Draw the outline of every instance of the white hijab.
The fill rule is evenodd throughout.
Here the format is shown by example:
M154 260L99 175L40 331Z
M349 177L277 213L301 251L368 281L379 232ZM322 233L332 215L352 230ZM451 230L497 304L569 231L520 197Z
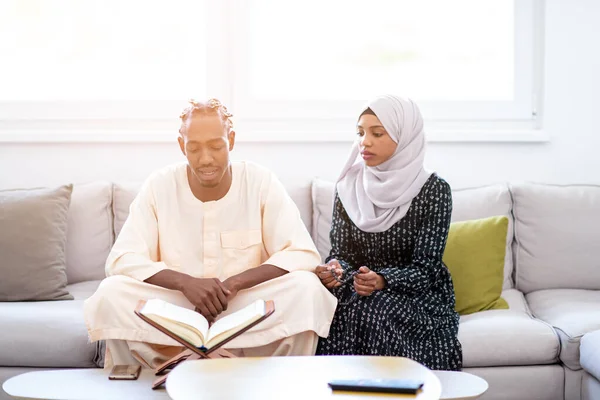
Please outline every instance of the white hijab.
M406 215L413 199L417 196L432 173L424 170L425 142L422 116L418 107L412 100L390 95L384 95L369 102L361 112L369 108L374 112L392 139L397 145L395 152L388 160L375 167L368 167L360 157L359 140L353 146L349 158L337 182L338 195L348 215L358 228L367 232L382 232L387 230Z

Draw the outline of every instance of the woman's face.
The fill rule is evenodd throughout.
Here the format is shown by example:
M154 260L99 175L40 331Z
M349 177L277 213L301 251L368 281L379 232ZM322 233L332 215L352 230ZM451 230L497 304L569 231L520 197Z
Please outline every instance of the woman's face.
M392 139L385 129L380 121L375 115L367 114L363 114L358 121L357 130L357 134L359 137L359 146L361 155L366 165L372 167L378 166L389 159L395 152L397 145Z

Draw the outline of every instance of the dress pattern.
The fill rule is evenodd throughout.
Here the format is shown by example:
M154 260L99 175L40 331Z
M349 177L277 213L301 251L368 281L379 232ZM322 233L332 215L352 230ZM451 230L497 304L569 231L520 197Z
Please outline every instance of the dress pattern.
M414 360L431 369L444 370L462 370L462 348L458 338L459 315L455 312L455 298L453 284L449 271L442 261L448 233L452 208L452 196L449 184L433 173L413 200L407 214L387 231L372 233L365 232L356 227L347 214L336 193L330 237L332 249L326 261L337 259L345 272L342 280L349 277L363 265L385 277L386 286L383 290L375 291L369 296L361 296L355 293L352 280L332 290L339 303L327 338L320 338L316 354L325 355L366 355L403 356Z

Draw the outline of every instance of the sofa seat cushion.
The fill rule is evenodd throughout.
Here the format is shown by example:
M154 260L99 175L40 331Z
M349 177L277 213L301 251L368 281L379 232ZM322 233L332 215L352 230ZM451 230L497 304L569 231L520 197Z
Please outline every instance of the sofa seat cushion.
M580 354L581 352L580 362L582 367L591 375L600 381L600 330L584 335L581 339Z
M509 304L510 309L483 311L468 315L461 316L458 337L463 349L463 367L483 367L506 366L550 364L557 362L560 349L560 342L554 330L544 322L533 318L527 307L523 294L514 288L503 291L502 296Z
M100 281L92 281L67 286L69 292L73 294L76 300L32 302L0 302L0 318L3 333L0 337L0 366L37 367L97 367L96 360L101 357L100 350L101 343L89 343L83 316L83 301L95 291Z
M94 294L98 287L101 281L99 280L90 281L82 282L76 284L68 285L70 292L74 297L75 300L84 300L88 298L93 294Z
M525 297L534 316L552 325L558 333L561 341L561 349L560 358L562 362L572 370L577 370L581 368L579 350L581 337L585 334L600 329L600 290L570 289L551 289L532 292Z

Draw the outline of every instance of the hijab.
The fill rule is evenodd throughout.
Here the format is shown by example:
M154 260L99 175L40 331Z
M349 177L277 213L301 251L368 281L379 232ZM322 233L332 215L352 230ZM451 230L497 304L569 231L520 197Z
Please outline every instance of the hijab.
M425 142L422 115L416 103L409 99L391 95L385 95L376 98L367 103L361 112L370 108L381 122L385 129L397 146L392 156L381 164L374 167L367 166L360 156L360 141L356 141L351 150L350 155L336 183L338 195L349 217L359 229L368 232L381 232L386 231L405 216L413 199L417 196L432 173L424 170Z

